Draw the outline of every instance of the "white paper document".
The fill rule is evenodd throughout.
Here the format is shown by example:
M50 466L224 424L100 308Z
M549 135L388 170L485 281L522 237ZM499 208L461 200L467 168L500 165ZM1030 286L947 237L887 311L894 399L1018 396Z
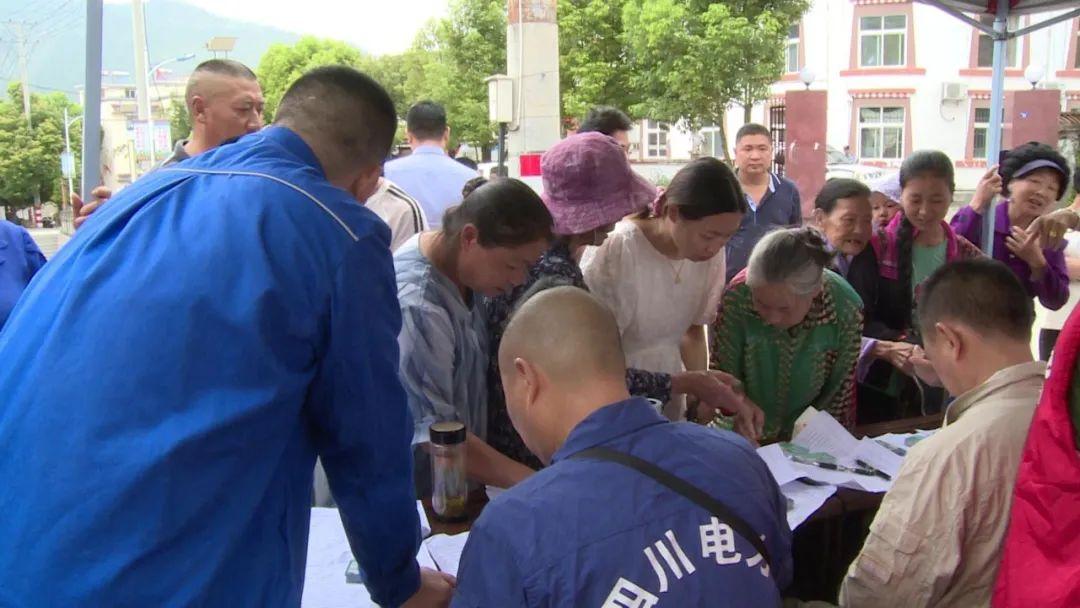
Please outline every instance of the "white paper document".
M333 508L312 508L311 512L305 582L301 604L302 608L378 608L372 600L363 584L346 583L346 571L353 558L338 510ZM421 567L438 569L425 544L421 543L417 558Z
M784 485L780 488L785 497L791 500L793 504L787 512L787 519L789 527L793 531L814 513L836 492L837 488L831 485L817 486L806 484L798 481L794 481Z
M837 464L851 468L860 466L856 460L863 460L872 467L876 465L865 460L866 457L895 471L899 469L899 463L891 458L891 452L871 440L859 441L827 412L817 412L809 420L799 434L794 437L791 443L811 453L824 453L830 455ZM845 487L871 492L885 492L892 486L891 480L886 480L878 476L857 474L847 471L835 471L816 466L792 462L792 467L803 476L819 481ZM881 471L891 476L895 472Z
M427 517L423 504L419 499L416 503L420 522L421 534L421 538L427 538L432 532L430 523Z
M455 535L437 534L425 540L424 544L438 568L439 571L450 574L456 577L462 552L468 539L468 532Z
M778 486L783 486L803 475L802 473L794 468L791 461L787 457L779 444L771 444L757 449L758 455L763 459L773 476Z

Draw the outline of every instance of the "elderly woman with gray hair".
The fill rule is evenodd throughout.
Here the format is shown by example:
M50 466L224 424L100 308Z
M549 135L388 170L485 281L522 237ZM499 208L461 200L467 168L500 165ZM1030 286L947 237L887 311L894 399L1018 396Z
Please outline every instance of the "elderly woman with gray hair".
M734 277L724 293L717 322L711 327L711 366L736 376L743 383L747 396L765 412L764 440L789 437L795 420L809 405L828 412L847 427L855 422L855 370L860 351L863 320L860 298L844 279L827 269L833 255L820 233L810 227L776 230L762 238L752 252L746 269Z

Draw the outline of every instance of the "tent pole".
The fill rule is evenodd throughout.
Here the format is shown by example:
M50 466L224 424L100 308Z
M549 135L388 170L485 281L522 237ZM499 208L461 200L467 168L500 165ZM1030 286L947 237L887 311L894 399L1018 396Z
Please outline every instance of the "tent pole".
M81 170L82 199L88 202L91 198L89 193L101 183L101 104L103 0L86 0L86 34L83 115L82 164Z
M990 117L988 128L987 167L997 164L1002 145L1002 122L1004 94L1003 89L1007 39L1007 22L1009 11L1009 1L999 1L994 24L995 34L994 38ZM987 256L993 257L993 250L996 209L992 206L984 213L982 234L983 238L982 247Z

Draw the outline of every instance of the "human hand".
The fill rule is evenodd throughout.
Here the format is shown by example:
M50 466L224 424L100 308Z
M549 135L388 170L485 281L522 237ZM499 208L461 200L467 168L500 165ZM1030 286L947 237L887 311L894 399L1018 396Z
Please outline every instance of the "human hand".
M874 348L874 355L878 358L886 361L899 370L908 375L913 375L914 372L910 364L910 358L915 348L913 344L902 342L896 342L879 340Z
M994 165L980 178L970 204L973 210L980 214L984 214L990 206L995 196L1001 193L1003 180L998 172L998 166Z
M940 387L944 385L939 376L931 363L926 357L925 353L921 347L915 347L909 359L910 364L916 376L929 386Z
M718 370L708 370L708 373L721 382L733 390L736 394L741 395L745 394L744 386L741 380L726 372Z
M733 427L734 431L748 440L756 447L763 433L765 420L765 414L760 408L748 398L743 396L740 409L735 414Z
M698 420L712 420L720 410L724 410L737 412L741 406L742 395L728 383L733 382L741 387L737 380L729 375L722 372L706 371L688 371L672 375L672 392L676 394L683 394L698 400Z
M1047 249L1057 249L1061 247L1064 241L1065 234L1070 230L1080 229L1080 216L1075 212L1069 209L1060 209L1036 218L1027 229L1027 233L1036 235L1041 247Z
M71 194L71 200L73 209L74 225L76 229L80 228L91 215L106 201L112 196L112 192L108 187L100 186L91 191L91 200L85 203L79 195L73 192Z
M1010 235L1006 239L1006 247L1015 255L1029 265L1034 274L1039 275L1044 271L1047 265L1040 243L1039 231L1026 231L1016 226L1012 226Z
M449 606L450 600L456 585L456 579L451 575L426 568L420 567L420 589L402 605L402 608L432 608Z

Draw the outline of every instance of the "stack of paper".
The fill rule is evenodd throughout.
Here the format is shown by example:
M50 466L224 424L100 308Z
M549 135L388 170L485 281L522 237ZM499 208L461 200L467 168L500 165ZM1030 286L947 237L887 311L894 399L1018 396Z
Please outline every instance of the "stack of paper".
M301 604L303 608L376 608L363 584L352 584L359 581L359 569L355 562L337 508L312 508L304 589ZM462 550L468 533L453 536L436 535L421 543L416 557L420 566L455 574ZM430 526L419 501L422 532L425 536L430 534Z
M461 556L468 538L468 532L455 535L438 534L426 539L423 543L436 565L438 570L452 575L456 577Z
M886 492L899 472L908 449L918 441L930 435L933 431L925 431L904 435L890 434L874 439L870 438L856 439L830 415L810 408L796 423L796 434L791 444L772 444L758 449L758 454L765 462L784 495L792 502L788 512L789 526L794 529L812 515L840 486L869 492ZM855 473L849 470L832 470L811 464L802 464L792 460L792 455L797 455L806 460L835 464L850 469L875 469L891 478ZM818 485L804 484L801 479L810 480Z

